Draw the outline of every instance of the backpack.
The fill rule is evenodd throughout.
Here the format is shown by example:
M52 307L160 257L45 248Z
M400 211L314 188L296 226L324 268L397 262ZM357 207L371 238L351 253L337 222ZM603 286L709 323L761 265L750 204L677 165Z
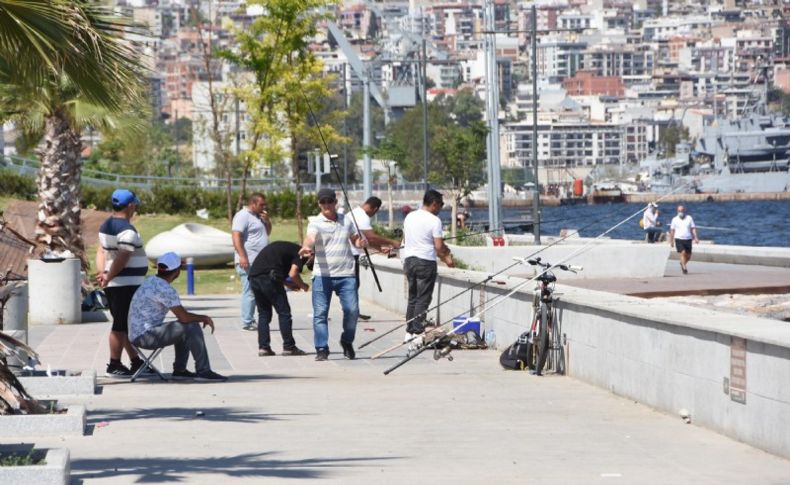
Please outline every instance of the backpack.
M507 370L525 370L528 366L527 353L529 345L528 336L529 338L529 332L523 332L520 336L517 341L504 350L500 357L500 363L503 368Z

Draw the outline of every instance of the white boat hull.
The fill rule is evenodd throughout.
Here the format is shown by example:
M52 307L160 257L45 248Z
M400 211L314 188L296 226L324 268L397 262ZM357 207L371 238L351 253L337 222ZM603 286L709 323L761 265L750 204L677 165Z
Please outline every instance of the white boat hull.
M153 261L164 253L172 251L177 253L182 259L193 258L196 266L213 266L226 264L233 261L235 251L233 247L231 234L205 225L193 223L186 223L154 236L146 245L145 250L149 259Z

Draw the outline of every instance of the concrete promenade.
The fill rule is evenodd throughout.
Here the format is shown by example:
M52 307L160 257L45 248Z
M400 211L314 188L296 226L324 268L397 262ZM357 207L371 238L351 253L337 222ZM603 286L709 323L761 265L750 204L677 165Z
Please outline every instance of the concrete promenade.
M386 378L380 373L400 356L372 361L367 357L402 338L399 331L359 353L358 361L347 361L334 352L327 363L315 363L312 356L257 358L255 333L240 331L236 296L208 296L185 300L186 307L213 315L219 329L207 339L214 369L231 377L227 383L162 383L156 377L133 383L103 378L100 395L66 401L87 404L90 436L29 439L38 446L68 447L71 451L73 483L249 483L318 480L328 483L543 483L790 483L790 462L702 428L569 377L534 377L522 372L503 372L497 363L498 351L465 351L455 353L455 361L435 361L425 354ZM32 328L30 341L53 368L104 370L108 357L106 341L109 323ZM297 344L307 351L313 350L309 294L290 294L294 313ZM399 317L366 301L362 308L375 318L359 323L358 344L392 326ZM337 353L341 314L335 303L330 324L331 348ZM171 349L160 358L163 370L170 371ZM279 350L279 335L274 331L274 349Z
M790 293L790 268L786 268L732 264L696 262L692 259L688 266L689 273L685 276L681 272L678 261L668 261L664 278L602 278L577 279L563 278L562 283L571 286L634 296L649 297L681 296L686 295L713 295L730 293L751 294L782 293ZM566 276L560 272L560 276Z

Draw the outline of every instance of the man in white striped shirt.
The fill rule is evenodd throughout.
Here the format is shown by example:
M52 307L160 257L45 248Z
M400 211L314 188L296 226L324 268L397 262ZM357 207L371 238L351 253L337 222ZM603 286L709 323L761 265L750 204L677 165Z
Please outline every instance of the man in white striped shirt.
M332 293L338 294L343 314L343 332L341 336L340 343L346 358L353 360L355 356L353 345L359 311L358 297L354 267L354 259L351 250L352 244L360 248L368 246L365 238L357 235L352 218L337 213L337 199L334 191L330 189L321 189L318 193L318 201L321 213L309 223L300 256L304 257L315 256L312 280L312 292L314 339L317 361L327 361L329 355L328 338L328 314Z
M140 235L130 221L136 210L139 200L132 191L119 189L113 192L112 199L113 214L101 226L99 232L99 244L96 257L97 280L104 289L113 319L113 324L109 338L110 354L110 361L105 372L109 376L131 376L143 363L129 343L127 322L130 304L134 293L144 280L148 269L148 262ZM125 349L131 359L131 369L121 363L122 352Z

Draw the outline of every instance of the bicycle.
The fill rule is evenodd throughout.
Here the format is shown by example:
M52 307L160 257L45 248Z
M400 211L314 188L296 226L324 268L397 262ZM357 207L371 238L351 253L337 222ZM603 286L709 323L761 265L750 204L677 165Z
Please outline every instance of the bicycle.
M531 373L536 375L541 376L546 364L558 374L564 374L564 350L560 337L560 322L557 321L555 304L558 300L554 289L557 278L551 270L555 268L575 273L582 270L582 268L564 264L554 265L542 262L540 257L533 259L513 258L523 263L541 267L543 272L534 278L537 283L533 295L533 318L528 334L527 365Z

